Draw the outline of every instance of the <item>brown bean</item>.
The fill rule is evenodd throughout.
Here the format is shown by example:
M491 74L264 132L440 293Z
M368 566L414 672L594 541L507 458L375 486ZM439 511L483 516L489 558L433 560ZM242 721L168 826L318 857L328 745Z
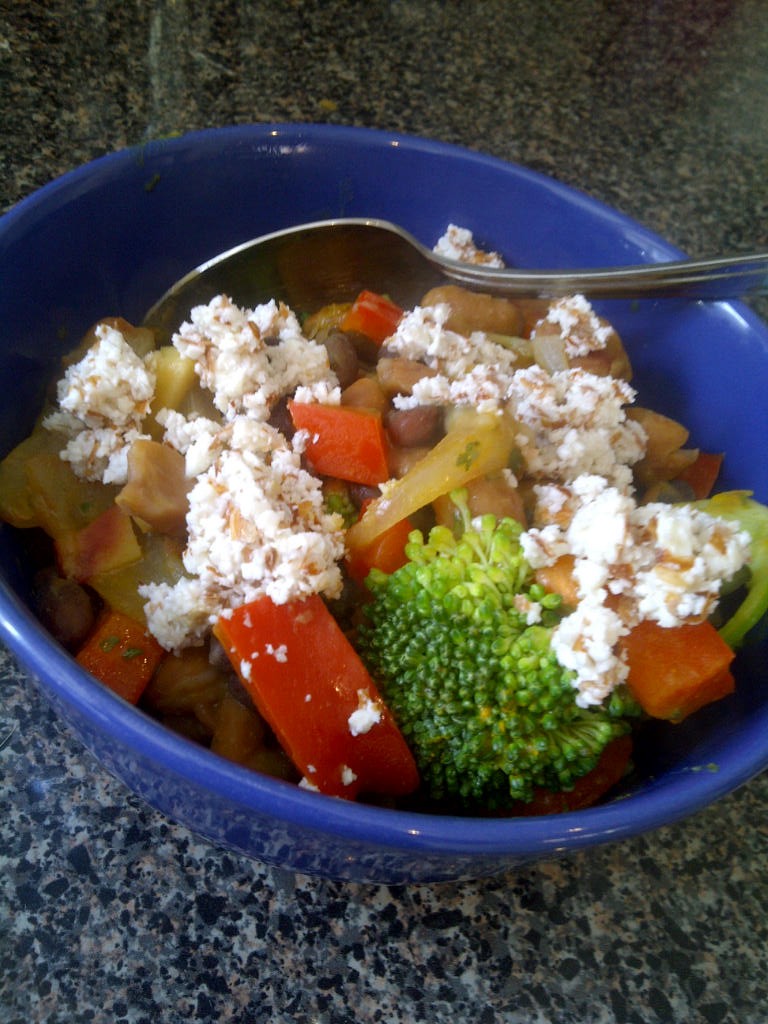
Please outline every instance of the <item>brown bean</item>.
M388 458L389 470L393 478L399 478L405 475L414 465L428 454L431 449L429 446L409 447L399 447L394 445L389 447Z
M377 379L373 377L366 376L359 378L343 390L341 397L341 404L345 406L377 409L383 413L388 406L388 399Z
M482 331L517 336L521 334L524 320L522 312L517 303L512 300L493 296L485 293L473 292L456 285L444 285L432 289L422 298L422 305L426 306L447 303L452 311L446 325L449 329L468 336L474 331Z
M39 617L52 635L65 647L70 651L75 650L81 645L93 627L95 620L95 612L94 603L89 593L74 580L60 576L54 568L42 570L36 575L33 586L33 596Z
M359 360L357 351L352 341L344 332L337 330L329 330L322 342L327 350L331 369L336 375L342 388L347 387L355 381L358 375L359 367Z
M411 409L392 409L387 412L384 418L384 422L387 433L393 444L405 447L426 446L435 439L442 426L442 410L436 406L418 406Z
M523 499L518 489L501 473L478 478L467 483L467 506L472 517L490 513L498 518L511 517L526 526L526 517ZM460 520L458 510L449 495L443 495L433 503L436 518L439 523L453 529L457 526Z
M399 357L383 357L378 360L376 369L379 382L386 395L403 394L410 394L415 383L425 377L431 377L436 375L437 371L416 360L411 360Z

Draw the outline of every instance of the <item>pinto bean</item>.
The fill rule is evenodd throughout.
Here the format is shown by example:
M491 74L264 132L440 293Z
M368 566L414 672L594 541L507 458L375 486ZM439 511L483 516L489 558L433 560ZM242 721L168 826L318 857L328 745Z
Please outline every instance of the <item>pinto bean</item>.
M422 300L422 305L435 305L439 303L446 303L452 308L446 327L461 334L469 335L474 331L482 331L517 336L521 334L524 320L522 311L517 303L512 300L493 296L485 293L474 292L455 285L446 285L431 289Z
M442 426L442 410L436 406L418 406L411 409L392 409L387 412L384 418L384 424L389 437L393 444L407 448L427 445L435 439Z

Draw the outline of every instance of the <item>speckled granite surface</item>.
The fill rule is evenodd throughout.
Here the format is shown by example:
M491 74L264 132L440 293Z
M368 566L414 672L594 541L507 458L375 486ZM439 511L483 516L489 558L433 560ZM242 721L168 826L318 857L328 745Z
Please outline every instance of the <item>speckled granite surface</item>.
M0 661L0 1022L17 1022L282 1021L317 1022L506 1021L518 1024L653 1022L760 1024L768 1019L768 777L763 777L685 823L612 847L473 883L393 889L326 882L270 869L211 847L144 806L93 762L3 655ZM187 0L23 3L0 1L0 210L84 159L159 135L206 126L258 120L326 121L396 129L473 146L549 173L619 207L694 254L768 243L768 7L762 0L514 2L417 0L261 3Z

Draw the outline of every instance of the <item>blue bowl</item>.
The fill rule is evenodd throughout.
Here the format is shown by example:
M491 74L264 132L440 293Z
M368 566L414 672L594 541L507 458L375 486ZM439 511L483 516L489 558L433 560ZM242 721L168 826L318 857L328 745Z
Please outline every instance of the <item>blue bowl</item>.
M451 222L471 228L480 244L502 251L510 263L532 266L598 265L666 260L681 254L643 227L580 193L519 167L460 148L384 132L324 126L258 125L207 131L151 143L100 159L51 182L0 219L0 392L0 456L27 434L60 358L99 316L118 314L137 322L156 298L179 276L220 249L298 223L340 216L381 217L398 222L431 245ZM747 781L768 764L768 684L765 637L745 650L736 661L737 693L678 726L653 725L637 746L638 776L616 801L593 809L527 820L473 819L404 813L330 799L241 769L181 739L95 682L47 634L28 608L28 581L11 529L0 528L2 638L82 741L108 769L158 809L214 842L282 867L336 878L398 883L481 877L513 866L629 837L688 816ZM686 304L667 300L605 303L600 309L617 325L633 362L640 401L687 423L695 445L728 453L721 486L752 489L759 500L768 500L768 465L764 446L768 431L768 331L742 304Z

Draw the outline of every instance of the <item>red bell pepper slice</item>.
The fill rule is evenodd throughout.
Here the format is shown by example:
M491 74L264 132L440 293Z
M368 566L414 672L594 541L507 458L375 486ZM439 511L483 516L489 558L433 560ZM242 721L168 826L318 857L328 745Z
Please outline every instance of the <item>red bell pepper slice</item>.
M309 432L309 437L305 450L307 459L317 474L375 487L389 478L386 438L380 411L366 408L290 401L288 406L295 428Z
M309 785L328 795L353 799L361 792L397 796L412 792L420 782L414 758L371 677L322 599L316 595L278 605L264 596L221 617L213 629L255 705Z
M379 345L394 334L403 315L403 309L386 297L364 289L358 296L341 322L341 330L361 333Z

